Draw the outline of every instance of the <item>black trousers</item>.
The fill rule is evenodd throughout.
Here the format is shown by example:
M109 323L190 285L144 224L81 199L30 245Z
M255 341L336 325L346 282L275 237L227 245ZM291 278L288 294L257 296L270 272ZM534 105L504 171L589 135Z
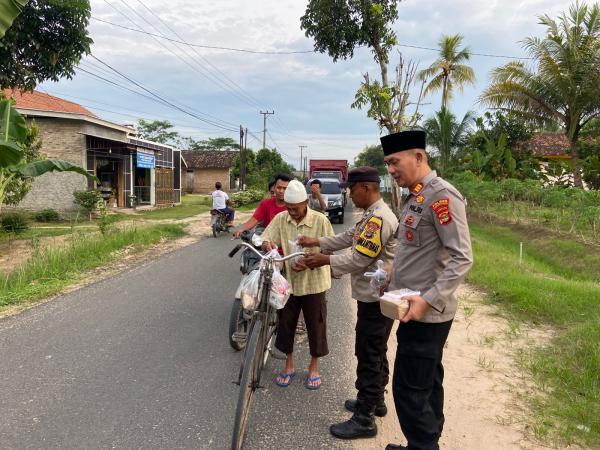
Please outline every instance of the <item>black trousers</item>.
M444 370L442 364L443 348L450 330L452 321L440 323L424 323L412 321L399 326L397 333L398 344L393 377L393 392L395 405L401 428L408 442L408 450L439 450L438 442L441 435L444 423L443 404L444 400L443 383Z
M384 398L385 388L389 380L389 366L387 358L387 344L393 325L393 320L383 315L380 310L379 302L369 303L358 301L357 314L355 349L355 355L357 359L357 377L355 385L358 391L357 400L368 407L373 407Z
M312 357L321 357L326 356L329 352L327 338L327 305L325 292L300 296L291 295L284 308L279 311L279 321L275 345L277 349L286 354L293 353L294 345L294 341L298 319L301 311L303 312L308 337L310 353Z

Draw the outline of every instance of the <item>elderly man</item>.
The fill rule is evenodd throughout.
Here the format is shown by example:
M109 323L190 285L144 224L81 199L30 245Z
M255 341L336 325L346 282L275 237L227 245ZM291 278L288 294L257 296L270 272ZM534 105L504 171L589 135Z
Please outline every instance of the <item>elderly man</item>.
M380 178L377 170L370 167L360 167L349 171L347 183L352 201L356 207L364 210L361 218L353 227L333 237L311 238L303 236L298 242L303 246L310 247L318 244L322 250L331 252L351 247L351 252L333 255L317 254L308 255L304 261L307 266L313 268L329 264L334 276L351 273L352 295L357 301L357 314L355 346L355 354L357 358L356 385L358 392L356 400L352 399L345 402L345 407L355 414L348 420L331 426L329 431L336 437L346 439L369 437L374 436L377 432L374 415L383 416L388 412L384 400L385 388L389 380L389 369L387 357L387 343L394 321L382 315L379 304L379 291L370 286L370 280L364 276L365 271L375 271L378 259L391 264L396 246L395 232L398 226L397 218L380 196Z
M443 376L442 353L457 307L457 301L454 293L472 265L472 252L464 198L451 184L441 178L430 168L426 151L426 137L424 131L413 130L393 134L380 138L389 172L399 186L408 188L410 193L403 206L397 235L398 244L393 264L391 284L392 289L407 288L421 293L407 298L410 306L397 331L397 350L393 378L393 394L401 429L408 442L408 448L390 443L385 450L411 449L439 450L439 440L444 425L443 402Z
M278 330L275 344L276 348L286 355L285 369L278 375L275 381L278 386L285 387L290 384L295 374L293 355L294 340L299 314L303 312L307 330L311 358L305 383L306 389L317 389L322 385L318 369L318 358L329 354L326 333L326 291L332 286L329 268L321 268L311 271L300 261L294 263L286 263L286 273L292 288L292 294L284 308L280 312ZM284 195L286 211L276 215L262 235L264 242L264 250L270 250L276 247L282 247L284 255L292 253L292 243L296 241L299 234L317 238L333 235L333 229L327 217L308 208L308 200L305 188L298 180L292 180L288 185Z

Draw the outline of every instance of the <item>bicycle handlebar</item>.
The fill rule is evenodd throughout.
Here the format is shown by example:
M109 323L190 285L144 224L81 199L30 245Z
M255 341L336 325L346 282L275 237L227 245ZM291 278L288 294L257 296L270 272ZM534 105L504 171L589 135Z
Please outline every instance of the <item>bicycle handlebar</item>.
M267 259L271 259L275 262L283 262L293 258L301 256L305 256L307 254L304 252L296 252L286 256L282 257L275 258L264 255L258 251L251 245L245 242L241 242L243 243L237 245L229 254L230 257L233 257L241 247L246 247L251 250L256 254L263 260Z

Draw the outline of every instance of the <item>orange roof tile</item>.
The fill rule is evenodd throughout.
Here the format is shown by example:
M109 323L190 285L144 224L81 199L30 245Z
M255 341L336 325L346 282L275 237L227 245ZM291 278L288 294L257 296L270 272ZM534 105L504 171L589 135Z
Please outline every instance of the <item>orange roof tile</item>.
M5 97L15 99L17 108L22 109L78 114L85 115L90 117L97 118L97 116L82 106L78 104L44 93L37 91L30 92L5 89L3 92Z

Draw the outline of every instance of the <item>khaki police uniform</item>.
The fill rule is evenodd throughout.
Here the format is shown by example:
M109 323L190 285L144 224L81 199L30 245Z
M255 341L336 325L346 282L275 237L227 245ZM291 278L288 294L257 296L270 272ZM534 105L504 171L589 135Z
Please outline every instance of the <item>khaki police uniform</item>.
M377 270L376 261L382 260L386 263L393 261L396 245L395 233L398 225L398 219L381 198L365 210L361 218L353 227L342 233L332 237L319 238L320 251L331 252L346 248L351 248L350 252L330 256L330 264L332 272L335 277L351 273L352 295L358 301L355 352L358 361L356 387L358 391L357 400L370 409L383 402L385 387L389 380L389 368L387 358L387 342L394 322L380 313L379 294L370 284L370 279L364 276L364 272Z
M472 249L466 215L466 201L454 187L432 171L410 189L410 193L403 206L397 233L398 242L394 262L390 289L406 288L418 291L431 307L420 321L412 321L400 325L397 332L398 346L394 370L393 388L395 404L402 430L408 441L409 448L439 450L438 442L444 424L443 407L443 378L442 353L457 307L455 291L472 265Z

